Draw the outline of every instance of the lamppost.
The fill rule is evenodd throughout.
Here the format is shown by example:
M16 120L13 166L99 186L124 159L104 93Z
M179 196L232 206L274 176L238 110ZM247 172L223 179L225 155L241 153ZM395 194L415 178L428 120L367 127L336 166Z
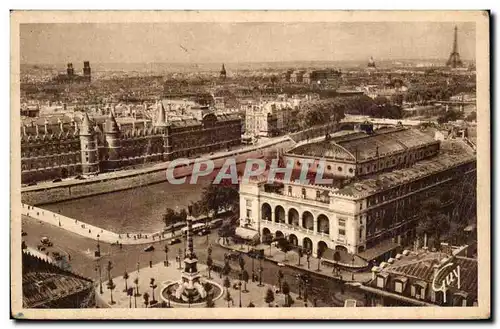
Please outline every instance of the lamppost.
M240 309L242 307L241 292L241 288L242 284L241 279L241 274L240 276L240 281L238 282L239 294L239 305Z
M140 270L140 263L138 260L137 265L137 271L139 274Z
M252 282L255 282L255 275L254 264L254 260L255 256L253 255L251 256L252 262Z
M303 277L304 289L304 295L305 307L308 307L308 296L309 278L307 277Z
M97 255L99 258L101 253L100 246L100 239L99 241L100 236L101 235L97 234Z
M102 271L101 270L101 266L99 262L97 262L96 265L95 269L96 273L96 275L98 271L99 277L99 288L100 294L103 294L102 279L102 274L101 276Z
M353 254L352 259L352 272L353 270L352 275L352 281L354 281L354 265L355 259Z
M178 269L179 269L183 268L181 266L181 261L182 251L180 247L178 250L178 261L179 265Z
M302 286L302 282L301 275L299 274L297 274L296 277L298 285L298 289L299 295L297 298L298 300L302 300L301 290Z
M262 263L262 258L260 258L259 261L260 261L259 270L259 282L258 286L260 287L264 286L262 284L262 274L263 270Z

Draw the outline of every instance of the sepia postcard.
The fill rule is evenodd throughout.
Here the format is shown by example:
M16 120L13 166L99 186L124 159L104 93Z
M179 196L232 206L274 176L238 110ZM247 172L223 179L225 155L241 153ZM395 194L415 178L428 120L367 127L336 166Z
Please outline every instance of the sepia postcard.
M489 319L491 315L490 206L490 108L489 11L11 11L11 318L20 319Z

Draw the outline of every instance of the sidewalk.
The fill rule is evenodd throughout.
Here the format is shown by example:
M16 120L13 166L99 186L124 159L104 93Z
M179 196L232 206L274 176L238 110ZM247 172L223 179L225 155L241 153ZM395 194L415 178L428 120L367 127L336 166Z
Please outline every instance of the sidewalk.
M150 286L151 277L155 279L155 283L157 287L154 292L155 300L159 303L164 301L161 295L162 290L165 285L171 282L175 282L180 279L181 271L178 267L178 263L174 262L169 262L168 268L162 262L149 267L141 268L137 271L129 272L129 278L126 286L135 288L134 280L138 277L139 296L130 299L123 290L125 289L125 281L122 273L112 279L116 287L113 291L113 300L115 303L111 305L111 295L109 289L107 289L107 273L103 270L102 277L102 282L103 294L99 294L99 278L95 279L96 285L96 294L103 301L108 304L104 306L115 308L130 308L130 301L134 309L137 301L137 308L143 308L147 306L144 303L143 294L147 291L152 301L153 290ZM247 307L251 301L257 307L269 307L265 300L265 296L268 289L274 287L266 285L259 287L257 283L252 283L250 279L247 285L247 292L243 292L244 284L242 285L241 298L242 307ZM231 285L229 292L234 302L227 302L225 299L226 294L224 288L219 298L214 301L216 308L239 307L240 290L233 288L233 284L239 282L237 279L230 279ZM285 296L280 293L274 293L274 302L271 303L272 307L282 307ZM297 294L289 293L294 301L292 307L304 307L304 300L297 300ZM198 269L203 278L208 278L208 273L206 265L198 263ZM221 286L223 281L218 274L212 271L210 280L215 282ZM202 308L206 307L205 301L197 305L191 305L192 308ZM171 306L175 308L182 307L189 307L189 305L175 305L171 302ZM119 274L112 271L112 275Z
M61 228L84 237L108 243L120 243L124 245L131 244L145 244L170 239L177 236L181 236L181 232L177 231L178 234L174 236L170 233L161 234L161 232L157 232L145 234L143 233L139 234L129 233L127 238L127 234L118 234L80 221L63 215L52 212L48 210L22 204L21 214L26 216L31 219L35 219Z
M345 270L337 270L338 275L334 273L334 268L320 264L319 265L320 272L318 268L319 259L311 256L308 264L306 255L300 258L300 266L299 263L299 259L298 254L294 251L289 251L286 255L275 246L270 247L266 244L259 244L256 248L264 249L265 258L270 261L283 264L287 266L299 269L303 271L307 271L327 277L341 280L345 282L359 282L363 283L371 280L372 272L352 272ZM225 245L221 244L219 239L219 245L224 248L241 252L249 252L250 247L237 244L233 244Z

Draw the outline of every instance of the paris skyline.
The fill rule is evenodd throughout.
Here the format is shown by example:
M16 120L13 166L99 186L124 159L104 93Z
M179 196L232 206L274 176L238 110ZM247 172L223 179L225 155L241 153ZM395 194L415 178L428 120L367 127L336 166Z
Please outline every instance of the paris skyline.
M458 51L465 61L475 59L475 24L466 22L455 23L451 22L327 22L321 23L125 23L73 24L22 24L20 31L20 52L22 64L51 64L89 60L95 63L210 63L312 61L363 61L372 56L377 60L402 60L406 59L427 60L447 59L452 48L454 26L458 26Z

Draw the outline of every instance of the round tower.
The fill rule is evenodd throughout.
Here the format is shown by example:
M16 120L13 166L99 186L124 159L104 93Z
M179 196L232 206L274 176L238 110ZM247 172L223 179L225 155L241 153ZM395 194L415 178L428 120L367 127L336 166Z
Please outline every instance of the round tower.
M107 119L105 123L105 138L107 151L106 168L108 170L116 170L120 165L120 151L121 147L120 140L120 130L114 116L114 112L115 111L111 110Z
M99 172L99 166L98 151L95 136L95 132L87 113L85 113L80 128L79 132L81 148L81 158L82 174L94 174Z

